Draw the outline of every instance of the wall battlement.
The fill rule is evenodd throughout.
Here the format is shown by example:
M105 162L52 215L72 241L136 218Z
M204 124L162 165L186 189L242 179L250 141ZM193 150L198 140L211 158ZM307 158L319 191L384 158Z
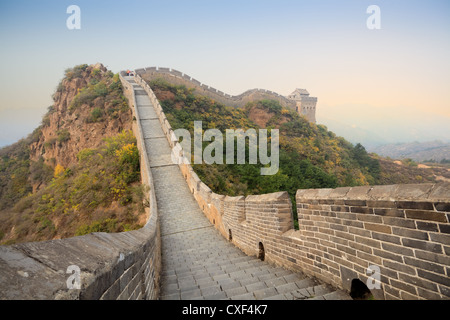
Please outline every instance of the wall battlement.
M366 284L373 274L368 272L368 267L376 267L380 271L372 293L376 299L450 299L450 183L351 187L332 189L298 190L296 196L299 230L294 230L292 204L286 191L272 194L231 197L215 193L198 178L186 159L179 164L188 186L205 215L221 234L247 254L261 257L268 261L295 271L303 272L341 289L351 292L353 280L359 280ZM136 79L147 91L165 129L166 135L175 156L183 158L183 152L152 90L138 74Z
M307 112L303 110L300 102L300 109L297 108L299 103L295 100L272 91L263 89L251 89L246 91L239 95L234 96L225 93L207 85L186 74L174 69L157 67L148 67L146 68L136 69L135 72L144 79L148 81L157 78L162 78L178 85L184 85L189 88L195 88L197 93L203 95L207 96L225 105L236 107L244 107L248 102L265 99L277 100L282 106L297 111L300 115L305 116L310 122L315 122L315 103L317 102L317 98L311 97L304 97L305 102L314 103L314 110L308 110Z

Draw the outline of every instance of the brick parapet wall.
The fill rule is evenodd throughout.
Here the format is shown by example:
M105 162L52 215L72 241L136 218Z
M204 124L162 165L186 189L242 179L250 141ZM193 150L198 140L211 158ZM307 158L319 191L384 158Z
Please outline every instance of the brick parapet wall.
M438 299L450 297L450 226L449 222L450 208L450 187L448 183L436 184L400 185L313 190L298 190L296 198L300 229L297 236L304 239L312 235L319 243L306 240L313 250L307 250L309 255L304 260L305 268L310 268L310 273L320 276L333 278L336 283L342 282L343 288L350 289L349 279L357 278L367 281L367 267L374 265L379 267L381 272L381 287L386 299L411 299L415 298Z
M161 243L157 207L150 169L139 120L133 87L121 77L125 95L128 100L136 119L133 123L133 131L137 139L137 143L140 154L142 183L150 188L148 196L150 205L146 210L148 217L147 223L143 228L133 231L113 234L97 233L72 238L48 241L27 243L0 247L0 299L103 299L107 300L124 299L157 299L159 294L159 275L161 267ZM72 276L76 276L70 266L77 266L80 271L80 289L70 289L67 281Z

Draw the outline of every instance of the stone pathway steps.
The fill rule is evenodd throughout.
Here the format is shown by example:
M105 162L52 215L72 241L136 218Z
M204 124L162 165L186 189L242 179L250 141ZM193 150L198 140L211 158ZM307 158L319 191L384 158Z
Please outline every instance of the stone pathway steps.
M349 295L339 290L334 289L302 274L283 269L246 255L239 249L222 237L203 214L190 191L177 165L172 164L170 154L171 150L149 98L143 88L136 84L131 76L127 78L133 85L136 96L138 110L151 168L160 218L162 242L162 266L160 299L165 300L203 300L234 299L245 300L275 299L279 300L294 299L317 299L334 300L351 299Z

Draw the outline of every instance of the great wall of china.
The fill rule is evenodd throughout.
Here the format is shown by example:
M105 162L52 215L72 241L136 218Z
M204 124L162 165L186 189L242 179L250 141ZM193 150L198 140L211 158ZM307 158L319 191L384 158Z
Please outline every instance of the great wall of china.
M316 108L317 98L313 97L309 97L309 93L304 89L298 89L293 93L301 90L302 94L297 96L294 94L288 96L284 96L272 91L263 89L252 89L235 96L225 93L201 82L194 78L186 74L174 69L162 67L148 67L134 70L139 76L148 81L158 78L163 79L177 85L183 85L189 88L195 89L196 94L207 96L227 106L240 107L244 107L248 102L266 99L278 101L282 106L296 111L307 118L311 122L316 122Z
M161 167L178 167L198 207L223 237L248 255L262 258L265 262L313 277L349 293L355 278L366 284L369 277L367 267L376 266L380 273L378 288L370 290L376 299L450 299L450 183L406 185L368 186L331 189L298 190L296 199L300 230L293 229L292 204L286 192L242 197L229 197L214 193L200 180L189 164L170 164L161 160ZM143 130L143 123L161 131L158 137L170 145L171 154L183 158L182 150L159 103L149 85L142 78L138 69L133 80L121 76L125 94L132 107L134 117L133 130L137 138L141 159L142 182L150 187L149 221L139 230L115 234L96 233L73 238L0 247L0 299L158 299L160 295L160 278L171 276L161 272L161 247L166 238L161 234L160 223L166 209L158 207L158 197L165 192L154 188L157 178L152 173L159 160L170 158L169 154L152 154L153 146ZM67 268L72 265L81 266L81 289L69 289ZM246 94L234 98L216 91L218 98L242 102ZM142 104L144 94L151 104ZM262 96L271 97L272 93L262 92ZM153 114L146 118L144 111Z

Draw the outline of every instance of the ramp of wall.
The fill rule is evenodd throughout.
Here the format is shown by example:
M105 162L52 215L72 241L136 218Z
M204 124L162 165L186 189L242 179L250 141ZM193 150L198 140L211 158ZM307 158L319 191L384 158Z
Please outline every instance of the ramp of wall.
M140 155L142 183L150 187L149 196L150 208L147 208L148 220L145 226L139 230L113 234L99 233L59 240L27 243L9 246L0 246L0 299L108 299L157 299L159 288L158 282L161 262L161 245L158 214L150 169L139 120L133 86L121 77L125 94L133 111L133 115L136 120L133 124L133 130L136 137ZM80 289L68 289L73 288L74 266L80 269Z
M224 236L249 255L259 256L261 246L264 250L264 259L292 270L306 273L344 290L351 291L351 285L354 278L366 283L370 275L375 284L372 294L378 299L450 299L450 183L407 185L375 186L329 189L298 190L296 199L300 230L295 230L293 226L292 205L287 192L260 195L233 197L216 194L198 178L183 153L158 101L150 87L137 72L136 81L144 87L157 110L158 116L173 150L173 159L178 159L178 163L189 187L204 214ZM379 267L379 279L367 270L369 266Z

